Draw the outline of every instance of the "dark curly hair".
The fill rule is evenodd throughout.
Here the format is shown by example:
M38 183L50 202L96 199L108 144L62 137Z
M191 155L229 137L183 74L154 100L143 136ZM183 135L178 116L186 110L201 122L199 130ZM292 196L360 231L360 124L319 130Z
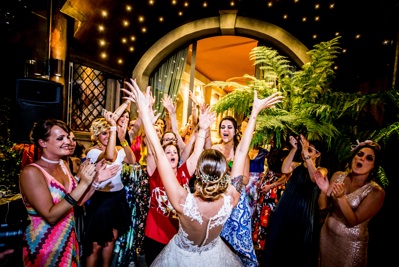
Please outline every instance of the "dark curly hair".
M31 142L33 142L36 147L41 147L39 144L39 140L41 139L48 142L50 134L51 130L54 126L58 126L59 127L67 133L69 134L71 131L70 127L63 121L57 119L51 118L47 119L42 119L34 123L33 127L30 133L30 138Z
M235 152L240 140L240 136L239 134L237 121L232 117L230 116L225 116L227 117L223 117L219 124L219 133L220 135L221 126L223 121L227 120L231 122L232 122L234 128L235 134L233 138L234 144L234 154Z
M374 167L370 173L369 176L369 180L375 180L377 177L378 173L377 173L381 165L381 148L379 144L378 143L371 140L369 140L362 142L358 142L358 144L352 146L352 152L346 163L346 168L349 169L351 168L351 164L353 159L357 155L360 150L367 147L372 149L373 150L375 155L374 162Z

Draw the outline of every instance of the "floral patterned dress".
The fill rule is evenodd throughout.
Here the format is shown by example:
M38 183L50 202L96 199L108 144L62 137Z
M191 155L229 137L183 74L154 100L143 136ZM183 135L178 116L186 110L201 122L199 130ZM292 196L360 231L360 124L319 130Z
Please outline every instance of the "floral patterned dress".
M143 250L144 232L145 221L147 216L150 196L147 172L145 171L144 166L137 164L124 164L122 172L122 178L127 194L127 199L131 212L132 225L130 227L127 233L119 237L115 244L112 266L116 266L120 267L127 266L131 266L132 262L136 262L138 256L144 254Z
M265 193L261 192L261 188L265 185L269 185L278 180L281 177L272 171L270 169L265 176L265 177L258 187L258 200L255 205L254 210L252 226L252 238L258 259L258 261L261 255L260 251L263 251L265 245L266 239L267 229L269 221L270 216L274 210L285 188L285 184L283 184L271 189L269 192Z

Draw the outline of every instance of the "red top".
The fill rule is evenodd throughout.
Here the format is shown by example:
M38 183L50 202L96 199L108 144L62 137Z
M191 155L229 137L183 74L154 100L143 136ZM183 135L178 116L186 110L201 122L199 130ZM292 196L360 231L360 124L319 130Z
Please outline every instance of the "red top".
M160 243L167 244L177 232L178 228L178 221L171 204L169 203L164 186L159 175L158 169L156 169L151 177L149 175L149 185L151 194L150 201L150 206L147 217L145 228L145 236L146 236ZM185 162L182 165L178 167L176 179L178 179L179 183L189 191L189 179L191 178Z

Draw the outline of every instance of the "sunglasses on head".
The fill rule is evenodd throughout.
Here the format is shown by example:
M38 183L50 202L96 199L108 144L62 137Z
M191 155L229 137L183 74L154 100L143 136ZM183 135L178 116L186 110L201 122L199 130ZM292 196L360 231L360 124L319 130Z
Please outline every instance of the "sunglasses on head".
M318 150L313 147L309 146L308 148L308 152L311 153L313 149L316 153L320 153Z
M368 155L365 157L367 161L372 162L374 161L374 157L372 155ZM362 157L366 154L362 151L359 151L356 155L359 157Z

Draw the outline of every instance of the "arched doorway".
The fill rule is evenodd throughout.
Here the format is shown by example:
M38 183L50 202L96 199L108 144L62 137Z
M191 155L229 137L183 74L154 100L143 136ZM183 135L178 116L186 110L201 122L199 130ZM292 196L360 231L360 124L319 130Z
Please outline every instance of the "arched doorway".
M132 77L137 79L138 84L142 89L148 85L149 77L156 67L166 58L178 48L200 39L212 36L231 35L251 37L255 39L268 41L291 58L299 67L311 60L307 53L308 48L292 35L276 25L261 21L244 17L238 16L235 10L232 11L221 11L219 17L214 17L203 19L188 23L172 31L157 41L142 57L132 72Z

